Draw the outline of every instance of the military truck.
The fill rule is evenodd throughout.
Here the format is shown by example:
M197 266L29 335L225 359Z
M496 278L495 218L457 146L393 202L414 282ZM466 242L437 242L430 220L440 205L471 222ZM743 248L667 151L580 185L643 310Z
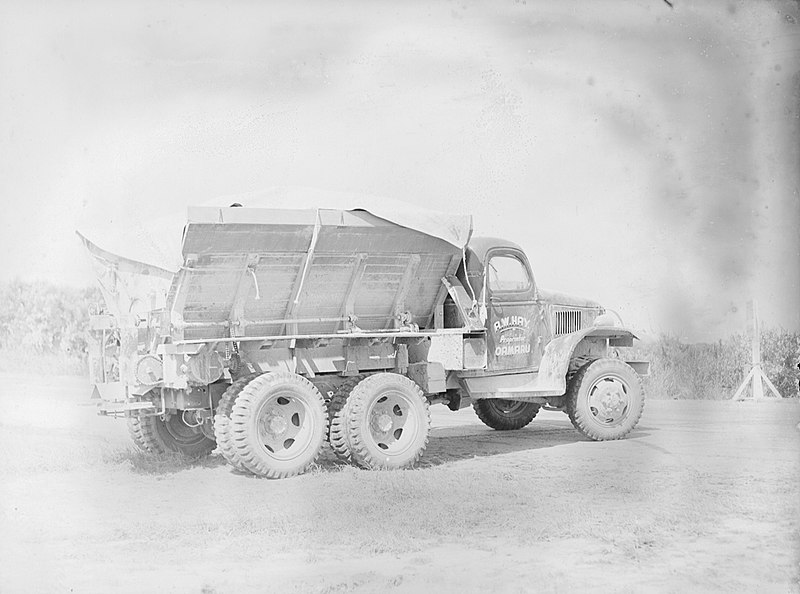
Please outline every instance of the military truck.
M102 311L91 318L90 372L101 414L126 418L134 443L144 451L206 455L216 448L234 470L278 479L302 473L315 462L326 440L339 458L370 470L410 467L419 460L429 440L431 405L440 403L455 411L471 405L482 422L496 430L517 430L529 424L542 407L564 411L581 434L592 440L622 439L635 428L645 404L641 378L649 364L613 356L636 337L597 303L545 291L537 286L527 256L517 244L502 239L473 237L470 217L331 209L274 209L237 206L191 207L184 227L179 265L175 270L114 253L79 231L94 264L105 301Z

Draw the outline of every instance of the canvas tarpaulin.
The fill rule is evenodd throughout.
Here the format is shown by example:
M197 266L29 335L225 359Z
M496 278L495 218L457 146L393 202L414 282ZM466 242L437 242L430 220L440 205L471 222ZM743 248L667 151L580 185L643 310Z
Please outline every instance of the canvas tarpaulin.
M274 209L311 210L321 209L344 210L364 210L382 219L441 239L461 249L465 247L472 233L472 216L445 213L419 208L397 200L362 194L324 191L312 188L280 187L260 192L222 197L192 206L227 208L236 203L247 209ZM102 228L93 227L77 230L88 249L96 254L102 250L107 260L118 255L121 264L140 263L148 265L151 273L161 271L176 272L182 264L181 247L184 228L189 220L186 208L167 215L150 219L132 219L111 222ZM226 221L220 212L220 222ZM247 215L244 210L238 219Z

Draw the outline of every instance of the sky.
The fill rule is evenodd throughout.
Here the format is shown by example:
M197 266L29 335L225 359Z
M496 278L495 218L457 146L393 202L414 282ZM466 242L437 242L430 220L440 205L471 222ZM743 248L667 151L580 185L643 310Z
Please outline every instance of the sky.
M417 206L473 215L476 234L508 238L526 249L539 286L596 299L643 334L669 333L690 341L714 340L744 329L746 303L755 298L764 324L800 330L800 11L796 2L705 1L599 0L252 2L0 2L0 205L2 216L0 281L41 279L77 286L92 284L91 267L74 232L79 227L159 216L191 205L278 186L303 186L384 196Z

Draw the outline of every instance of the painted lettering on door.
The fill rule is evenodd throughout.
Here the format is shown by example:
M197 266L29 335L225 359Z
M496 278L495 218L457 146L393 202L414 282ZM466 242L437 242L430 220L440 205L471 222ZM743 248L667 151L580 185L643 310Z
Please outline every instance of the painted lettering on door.
M495 349L494 353L496 357L505 357L530 353L531 348L530 339L530 320L524 316L515 315L502 317L493 323Z

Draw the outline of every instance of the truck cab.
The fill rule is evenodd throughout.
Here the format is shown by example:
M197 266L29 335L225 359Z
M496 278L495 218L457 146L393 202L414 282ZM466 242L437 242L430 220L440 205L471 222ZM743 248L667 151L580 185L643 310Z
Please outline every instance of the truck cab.
M634 425L640 413L640 376L648 374L649 363L641 361L626 361L609 357L612 347L631 347L635 336L597 302L538 288L527 256L519 245L504 239L489 237L472 237L464 261L456 277L463 290L460 297L451 289L450 311L461 309L461 319L456 321L451 313L447 322L458 324L469 318L480 320L486 352L484 364L479 368L465 369L452 373L448 379L452 408L472 405L483 422L497 429L516 429L528 424L542 406L567 412L581 431L592 439L622 438ZM583 377L591 371L590 378L598 374L598 382L590 388L591 396L598 401L584 407L588 414L588 423L575 417ZM473 298L472 312L465 312L466 292ZM613 371L608 377L600 370L603 365ZM588 367L602 359L604 363Z

